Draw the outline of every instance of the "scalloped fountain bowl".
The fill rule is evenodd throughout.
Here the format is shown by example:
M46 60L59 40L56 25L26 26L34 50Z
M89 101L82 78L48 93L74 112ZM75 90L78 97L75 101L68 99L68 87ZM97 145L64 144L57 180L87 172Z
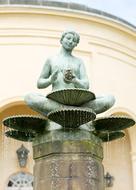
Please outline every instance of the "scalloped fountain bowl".
M35 137L39 134L44 132L48 124L47 119L42 117L30 115L15 115L17 116L13 116L5 118L3 121L4 126L8 129L5 133L6 136L17 140L29 142L33 141Z
M106 142L116 140L124 137L125 135L126 134L122 131L117 131L113 132L107 132L93 133L98 137L104 142Z
M30 115L18 115L16 116L11 116L4 119L3 122L4 126L5 126L9 128L10 128L24 132L42 132L44 130L47 123L47 119L42 117Z
M127 116L110 116L108 117L104 117L98 118L94 121L93 122L93 126L95 127L96 131L116 131L123 130L132 126L135 124L135 121L131 118Z
M90 128L93 127L95 129L93 133L94 133L94 135L98 137L104 142L106 142L114 140L121 138L125 136L125 134L122 130L126 129L135 125L135 121L131 118L127 116L111 116L107 117L104 117L98 118L91 122L90 127Z
M12 138L16 140L28 142L32 142L36 136L36 134L31 132L23 132L15 130L8 130L10 131L6 131L5 134L6 136Z
M46 96L46 97L63 104L71 106L79 106L91 100L95 99L95 94L87 90L75 88L76 89L66 89L53 91Z
M66 109L65 109L53 111L48 114L48 118L53 121L63 126L63 127L68 129L69 128L73 129L79 127L79 126L95 119L96 115L91 109L77 108L68 108Z

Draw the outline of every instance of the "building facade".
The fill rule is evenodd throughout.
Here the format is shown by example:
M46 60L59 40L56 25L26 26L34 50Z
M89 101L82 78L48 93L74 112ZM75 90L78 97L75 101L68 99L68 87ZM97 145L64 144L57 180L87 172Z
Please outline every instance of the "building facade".
M63 31L68 29L77 31L80 35L80 42L74 52L74 54L82 58L85 64L90 83L90 90L97 94L113 94L116 99L116 103L114 107L103 114L105 115L127 115L133 117L136 121L136 106L135 102L136 92L136 27L117 17L83 6L72 3L68 3L51 1L26 1L10 1L0 1L0 62L1 66L0 75L0 127L0 166L1 170L0 177L1 178L0 185L0 190L17 190L19 185L16 184L22 183L22 190L23 186L28 190L32 189L33 173L32 144L16 141L8 138L4 136L5 129L1 121L6 117L13 115L29 114L33 115L37 114L26 106L22 97L29 92L38 92L46 95L51 89L39 90L36 87L36 83L46 58L51 55L56 54L60 47L59 39ZM125 131L126 135L125 138L104 144L104 159L103 163L105 168L105 173L108 172L113 176L113 186L109 188L112 190L136 190L136 159L136 126ZM20 148L22 144L29 150L28 158L25 167L20 166L16 151ZM23 177L24 181L20 182ZM28 181L24 179L29 179Z

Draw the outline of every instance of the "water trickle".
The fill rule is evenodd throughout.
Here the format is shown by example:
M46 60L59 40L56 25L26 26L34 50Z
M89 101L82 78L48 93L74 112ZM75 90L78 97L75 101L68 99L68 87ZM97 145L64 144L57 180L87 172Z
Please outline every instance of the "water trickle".
M96 162L91 159L93 158L90 157L86 164L86 169L87 175L85 184L86 188L87 189L91 189L89 188L95 189L96 187L96 183L98 176L98 170Z
M117 143L120 143L120 149L118 147L118 150L120 150L120 155L122 156L122 157L126 154L126 146L127 140L127 136L126 135L121 139L119 140L121 141ZM125 158L122 158L122 160L123 159Z
M53 159L51 165L50 172L51 170L51 190L59 190L60 181L59 170L59 165L57 160L55 159Z
M71 162L69 166L69 172L68 181L67 185L68 183L67 190L72 190L72 177L73 179L72 174L73 163Z
M110 160L111 158L111 147L110 134L108 130L107 132L107 143L106 141L107 147L106 149L107 153L107 160Z
M1 163L2 170L3 172L4 170L4 164L3 165L2 163L4 163L4 160L5 155L4 151L5 139L5 134L4 136L5 132L5 128L2 124L1 138L1 151L2 149L1 154Z
M107 132L107 142L105 143L104 144L104 157L107 163L109 159L109 149L110 151L109 144L109 140L108 142L109 139L109 132Z

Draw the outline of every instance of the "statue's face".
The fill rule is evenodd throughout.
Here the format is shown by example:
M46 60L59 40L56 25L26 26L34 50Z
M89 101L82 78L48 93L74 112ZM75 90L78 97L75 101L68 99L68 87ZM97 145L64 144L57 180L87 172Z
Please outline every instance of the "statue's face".
M76 45L77 47L77 41L73 34L71 33L67 33L64 37L61 42L63 47L67 50L72 50Z

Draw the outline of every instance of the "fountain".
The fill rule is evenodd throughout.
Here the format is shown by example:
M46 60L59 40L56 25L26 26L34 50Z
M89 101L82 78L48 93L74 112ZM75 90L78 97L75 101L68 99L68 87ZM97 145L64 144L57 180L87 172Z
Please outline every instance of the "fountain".
M102 163L103 155L103 150L102 145L103 143L124 137L125 134L123 130L134 125L135 121L131 118L126 116L118 116L98 117L98 114L103 112L112 107L115 101L113 96L109 95L97 97L94 93L89 91L89 82L82 60L72 55L72 51L79 42L80 36L75 32L71 31L67 31L63 33L60 41L62 45L61 51L54 57L47 59L37 84L38 88L45 88L52 84L52 92L45 96L33 93L25 95L25 101L28 106L39 113L40 113L40 116L22 115L11 116L3 120L3 124L9 129L5 133L6 136L19 140L33 142L33 156L35 161L34 172L34 190L104 190L104 172Z

